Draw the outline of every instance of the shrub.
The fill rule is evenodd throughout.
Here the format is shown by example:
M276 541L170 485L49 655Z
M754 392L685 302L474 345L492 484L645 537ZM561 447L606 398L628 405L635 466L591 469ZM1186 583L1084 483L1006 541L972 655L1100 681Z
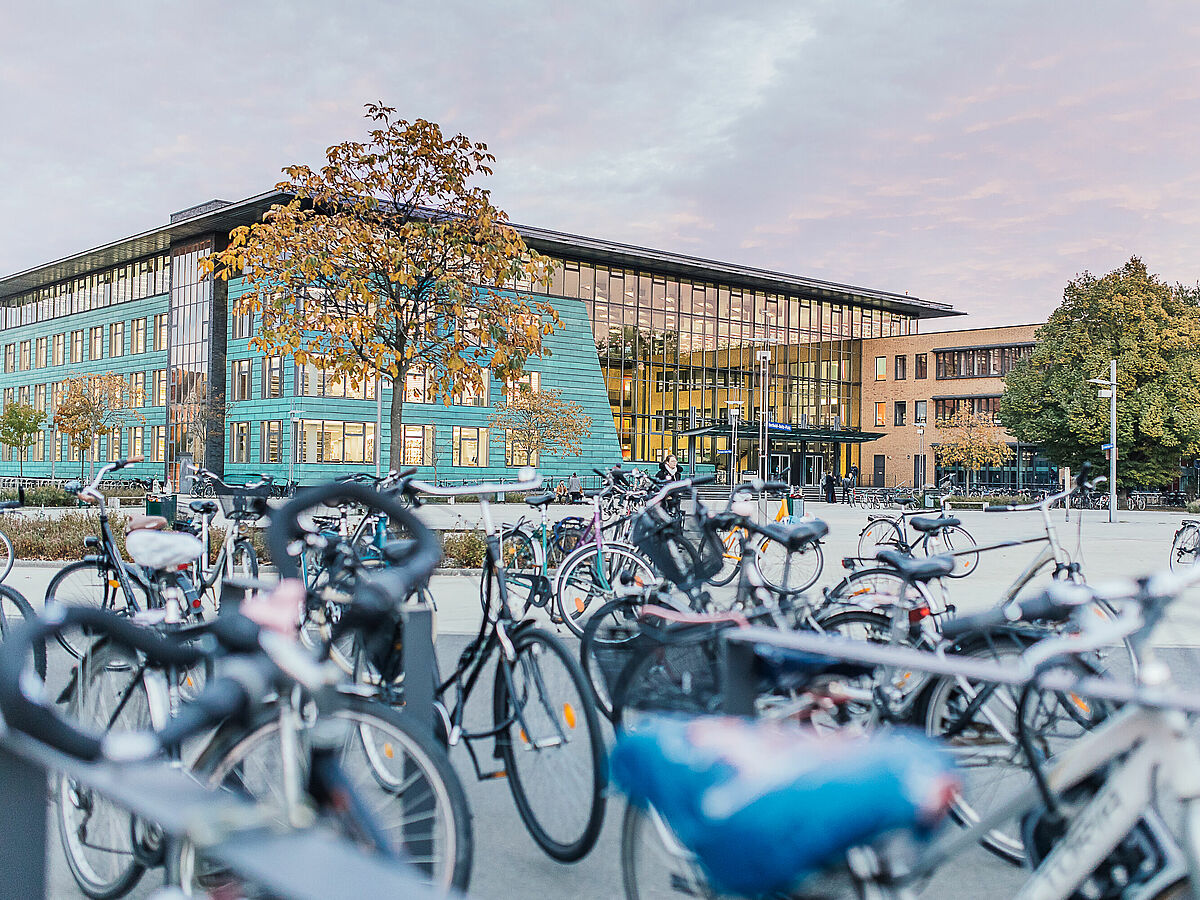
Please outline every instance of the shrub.
M1200 499L1187 502L1186 511L1190 514L1200 514Z
M91 510L70 511L54 518L41 514L6 516L0 525L13 542L15 559L74 560L82 557L85 551L83 542L86 537L100 534L99 516ZM119 547L124 554L125 518L114 512L110 517L110 523Z
M481 530L446 532L442 533L442 543L444 556L443 565L465 568L477 568L482 566L486 552L486 543Z

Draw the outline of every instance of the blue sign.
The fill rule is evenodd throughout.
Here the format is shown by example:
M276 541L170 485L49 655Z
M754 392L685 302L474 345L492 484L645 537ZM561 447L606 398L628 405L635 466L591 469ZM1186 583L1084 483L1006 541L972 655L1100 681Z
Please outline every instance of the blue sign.
M1112 449L1114 445L1110 443L1102 444L1101 450L1108 451Z

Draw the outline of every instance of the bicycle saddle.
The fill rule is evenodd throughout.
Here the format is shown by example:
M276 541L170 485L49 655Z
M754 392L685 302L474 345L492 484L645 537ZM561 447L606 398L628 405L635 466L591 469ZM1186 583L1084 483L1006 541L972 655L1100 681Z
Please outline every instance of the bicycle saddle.
M154 530L167 528L168 524L167 520L163 516L141 515L134 515L129 518L126 526L127 532L131 533L138 530Z
M876 559L894 568L909 582L925 582L948 575L955 569L955 559L947 554L930 557L911 557L893 549L883 549L876 554Z
M960 525L961 521L959 518L950 516L915 516L908 519L910 525L918 531L929 533L947 527Z
M828 534L829 529L826 523L818 519L809 521L790 524L771 523L762 527L761 532L772 540L785 547L790 551L796 551Z
M525 502L532 507L540 507L549 505L556 498L553 492L538 493L540 494L529 495L524 498Z
M717 890L751 897L784 892L809 873L840 861L848 848L866 844L888 832L904 829L925 837L942 818L957 785L949 756L922 735L900 732L854 737L835 735L819 737L782 722L744 720L725 717L662 717L644 719L620 735L611 757L613 778L634 803L653 806L683 845L693 852Z
M126 549L133 561L139 565L152 570L163 571L185 566L204 553L204 546L197 538L184 533L143 529L132 530L126 537Z
M215 501L204 499L196 499L189 502L189 509L198 514L203 515L215 514L219 508Z

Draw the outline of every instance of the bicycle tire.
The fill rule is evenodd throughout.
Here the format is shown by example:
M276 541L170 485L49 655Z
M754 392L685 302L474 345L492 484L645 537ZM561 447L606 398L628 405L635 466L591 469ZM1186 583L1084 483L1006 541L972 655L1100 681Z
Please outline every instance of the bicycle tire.
M10 586L0 583L0 640L7 639L12 629L19 627L22 623L36 618L36 614L28 600L18 591ZM35 642L32 651L34 669L40 678L45 679L47 667L47 658L45 642L40 640ZM10 608L15 608L15 615Z
M763 541L756 547L753 559L756 570L770 588L781 593L796 594L807 590L817 581L823 572L824 558L820 543L815 541L805 545L797 550L791 551L777 542L768 539Z
M1169 564L1171 571L1182 571L1190 568L1195 565L1198 553L1200 553L1200 526L1190 523L1182 526L1176 533L1173 539Z
M613 599L604 604L587 622L580 643L580 663L598 709L609 721L615 721L613 703L609 688L609 679L619 678L619 672L605 672L605 663L612 665L614 670L622 666L616 658L602 661L602 657L619 657L624 655L621 651L630 647L631 642L635 640L640 629L637 624L637 614L642 604L641 598L631 597ZM600 629L609 624L627 626L629 634L618 637L600 635Z
M575 862L587 855L596 844L604 821L607 759L597 711L579 663L558 638L538 628L527 628L513 637L516 656L512 664L498 661L493 689L493 709L497 750L504 762L507 779L520 816L534 841L552 858L562 862ZM577 747L579 781L590 794L581 805L584 814L567 813L571 821L559 833L552 834L543 800L556 804L575 780L563 767L571 762L562 755L573 745ZM552 764L557 771L554 777L526 775L526 765L541 760ZM545 659L555 658L560 668L552 693ZM530 703L529 689L537 691L537 703ZM572 740L581 723L587 732ZM518 708L525 721L523 727L515 719Z
M900 575L893 569L881 566L875 566L867 568L858 569L850 573L826 592L825 609L836 609L847 605L858 608L873 609L888 607L898 602L904 582Z
M558 614L572 633L581 638L588 617L615 596L614 584L621 572L632 567L635 572L635 584L640 581L642 586L658 583L659 579L648 561L633 546L609 542L602 545L590 545L580 548L564 561L557 574L554 589L554 601Z
M878 549L898 549L905 543L904 536L896 522L889 518L879 518L869 523L860 534L858 545L858 556L863 559L875 559Z
M0 562L0 585L4 582L10 573L13 567L15 559L14 549L11 540L5 532L0 531L0 554L3 554L3 558Z
M426 878L440 889L465 892L470 880L473 846L471 814L463 787L443 748L416 723L376 700L339 693L332 709L321 720L340 719L348 724L346 750L360 747L370 768L370 779L389 802L397 797L401 786L405 795L417 787L418 778L424 781L443 817L449 817L442 830L448 849L445 857L448 863L437 877ZM255 793L246 782L250 754L265 748L268 760L277 756L278 712L271 706L260 710L248 726L232 722L223 724L193 765L193 772L211 788L219 788L235 777L252 797ZM404 784L398 784L400 774L389 772L383 776L368 751L364 731L370 727L393 740L388 769L404 764ZM188 858L192 853L190 871L195 872L194 849L180 847L173 865L186 892L191 889ZM419 856L414 864L429 876L429 865L422 868ZM429 812L418 802L420 814ZM402 855L407 851L403 845L397 849Z
M535 593L543 577L542 567L538 564L538 557L532 537L523 530L509 527L502 530L501 537L502 558L505 566L505 579L510 603L526 604Z
M126 562L125 570L133 596L132 609L128 599L122 595L120 587L114 587L107 567L96 563L81 560L69 564L57 572L48 585L45 596L45 603L58 602L67 605L81 605L94 606L125 615L149 607L149 596L145 588L135 579L133 567ZM78 637L60 631L56 635L58 642L73 658L78 659L81 654Z
M706 900L717 900L718 896L710 885L696 859L669 830L664 822L654 822L652 810L628 803L621 824L620 855L621 871L626 900L644 900L674 894ZM648 864L643 868L641 861L647 857Z
M938 552L958 552L978 545L970 533L960 526L948 525L940 529L936 536L940 545ZM963 578L971 574L977 568L979 552L954 556L955 567L947 576L953 578ZM934 535L930 534L923 538L919 545L923 554L929 556Z
M707 583L717 587L721 587L729 584L740 574L742 563L742 556L740 550L740 538L735 535L732 541L728 540L730 535L735 532L725 532L720 534L721 544L725 548L723 554L722 567Z
M124 896L136 886L147 869L135 848L136 818L98 793L60 774L55 782L56 816L63 852L74 880L82 892L94 900L111 900ZM85 658L69 703L67 714L73 721L94 731L108 733L119 720L123 730L131 731L151 727L150 699L137 664L136 653L102 640ZM111 823L99 839L88 832L98 811L112 816ZM100 678L119 680L111 696L100 684ZM67 821L76 811L80 814L80 822ZM110 875L101 874L100 868L110 869Z
M256 550L251 542L245 539L240 539L234 542L231 566L236 577L249 578L253 579L258 577L260 568Z

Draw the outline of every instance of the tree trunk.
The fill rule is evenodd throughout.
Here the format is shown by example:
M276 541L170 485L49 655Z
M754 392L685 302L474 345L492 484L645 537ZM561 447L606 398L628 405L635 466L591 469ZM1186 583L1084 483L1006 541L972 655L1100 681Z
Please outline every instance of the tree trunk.
M389 452L389 469L398 470L402 468L403 452L403 438L402 415L404 399L404 390L405 378L402 372L392 379L392 394L389 417L390 429ZM376 446L381 445L381 435L376 435ZM382 379L377 389L382 391Z

